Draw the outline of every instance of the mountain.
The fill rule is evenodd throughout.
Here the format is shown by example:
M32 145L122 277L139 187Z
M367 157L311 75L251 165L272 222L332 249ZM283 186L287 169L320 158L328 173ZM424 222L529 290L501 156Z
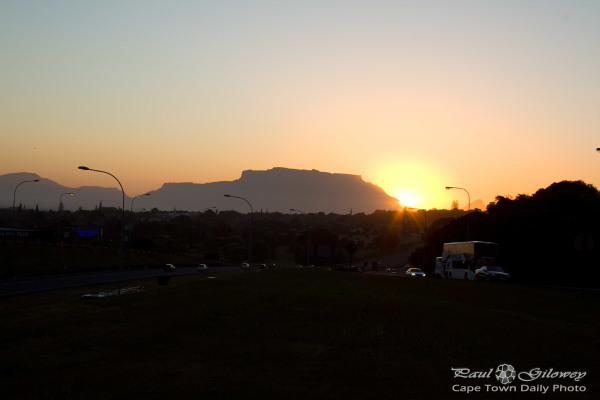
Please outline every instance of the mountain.
M29 209L37 207L41 210L57 210L61 199L66 210L75 210L80 207L84 209L94 209L101 201L103 206L112 207L121 207L123 200L122 191L116 188L107 188L95 186L84 186L77 188L67 187L33 173L12 173L0 176L0 208L11 208L14 200L16 208L20 205ZM125 208L127 208L129 198L125 196ZM28 182L20 185L21 182L39 180L39 182ZM69 196L68 193L74 193L74 196Z
M250 211L249 205L241 199L227 198L225 194L244 198L250 203L254 212L290 212L290 208L304 211L346 214L352 211L370 213L376 210L394 210L400 207L398 200L390 196L381 188L364 180L358 175L322 172L315 170L298 170L279 167L264 171L245 170L238 180L199 184L195 183L166 183L159 189L149 192L150 196L137 197L134 208L192 211L200 211L213 207L219 210L233 210L245 213ZM16 185L23 181L39 179L39 182L23 184L19 187L15 202L17 207L21 203L25 208L57 209L62 195L63 205L67 210L86 209L94 209L101 202L104 207L122 207L122 194L119 189L90 186L75 188L66 187L32 173L15 173L0 176L0 207L11 208ZM125 196L125 209L131 209L132 197ZM72 197L62 194L71 192L76 194Z
M478 209L486 211L486 206L482 199L478 199L472 202L471 201L470 208L472 210Z

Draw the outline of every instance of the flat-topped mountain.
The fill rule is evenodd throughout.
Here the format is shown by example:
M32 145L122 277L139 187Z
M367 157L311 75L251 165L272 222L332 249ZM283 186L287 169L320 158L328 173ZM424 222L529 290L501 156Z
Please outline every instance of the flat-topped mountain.
M264 171L245 170L238 180L206 183L165 183L161 188L149 192L150 196L137 197L134 208L192 211L200 211L213 207L219 210L234 210L245 213L250 211L249 205L241 199L224 197L225 194L245 198L250 204L254 212L290 212L291 208L307 212L320 212L346 214L352 211L370 213L376 210L394 210L400 207L398 200L390 196L381 188L364 180L358 175L322 172L315 170L298 170L279 167ZM14 189L17 184L25 180L40 179L38 183L22 185L19 190L16 206L22 205L28 208L38 207L42 210L57 209L62 194L72 192L76 195L68 199L63 196L63 206L70 210L96 208L101 202L103 207L121 207L122 195L119 189L86 186L77 188L70 188L30 173L17 173L0 176L0 208L12 207ZM125 208L130 210L132 197L125 196Z

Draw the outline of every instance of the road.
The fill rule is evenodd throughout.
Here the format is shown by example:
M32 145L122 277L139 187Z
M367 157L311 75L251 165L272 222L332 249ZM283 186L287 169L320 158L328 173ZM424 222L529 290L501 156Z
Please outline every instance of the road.
M77 287L90 286L113 283L152 279L164 275L175 276L180 275L199 274L196 267L177 267L176 271L166 272L160 269L131 270L117 271L111 271L92 273L65 275L23 280L15 280L0 282L0 297L14 296ZM210 267L202 274L217 272L239 270L241 267Z
M208 271L202 272L198 272L196 267L186 267L178 266L175 271L166 272L159 268L154 268L139 270L123 270L120 274L117 270L92 273L88 273L74 274L18 280L12 280L0 282L0 298L5 297L23 295L48 291L78 287L93 286L105 284L114 284L111 289L117 289L119 280L123 283L123 287L130 286L132 281L136 281L152 279L164 275L172 276L196 274L207 274L219 272L241 270L241 266L232 266L208 267ZM391 274L387 271L381 270L373 273L380 275L404 276L405 269L399 267L396 274Z

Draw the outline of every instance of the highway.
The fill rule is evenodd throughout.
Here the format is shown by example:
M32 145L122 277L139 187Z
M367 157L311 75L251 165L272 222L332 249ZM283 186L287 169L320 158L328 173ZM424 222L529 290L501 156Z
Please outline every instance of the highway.
M240 270L240 267L209 267L207 272L198 272L196 267L177 267L175 271L166 272L159 268L146 269L140 270L106 271L102 272L61 275L49 277L34 278L21 280L9 280L0 282L0 297L15 296L76 287L92 286L111 283L116 284L120 281L124 283L133 281L150 279L165 275L174 276L196 274L208 274L216 272ZM117 285L111 289L117 289Z
M213 266L209 267L207 271L199 272L195 266L177 266L175 271L171 271L167 272L160 268L156 268L125 270L121 271L115 270L91 273L67 274L63 274L54 276L23 279L6 280L0 282L0 297L16 296L77 287L94 286L105 284L112 284L110 289L117 289L119 280L122 282L122 287L131 286L137 281L152 279L161 276L177 276L195 274L208 274L220 272L235 271L241 270L241 266L223 266L217 267ZM397 274L382 270L375 272L369 272L378 275L386 275L405 277L404 268L398 267Z

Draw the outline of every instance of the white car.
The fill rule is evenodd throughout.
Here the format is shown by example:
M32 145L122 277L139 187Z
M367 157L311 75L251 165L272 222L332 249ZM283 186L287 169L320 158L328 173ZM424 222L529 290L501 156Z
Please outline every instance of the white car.
M408 268L407 272L406 270L406 275L411 276L424 277L426 276L424 272L419 268Z
M478 280L501 281L510 281L510 274L505 272L500 266L483 266L475 271L475 278Z
M175 271L176 268L175 267L173 264L166 264L164 267L164 271L169 271L167 272Z
M249 263L242 263L241 268L244 269L250 269L250 267Z
M208 269L208 267L204 264L199 264L197 268L198 272L206 272Z

